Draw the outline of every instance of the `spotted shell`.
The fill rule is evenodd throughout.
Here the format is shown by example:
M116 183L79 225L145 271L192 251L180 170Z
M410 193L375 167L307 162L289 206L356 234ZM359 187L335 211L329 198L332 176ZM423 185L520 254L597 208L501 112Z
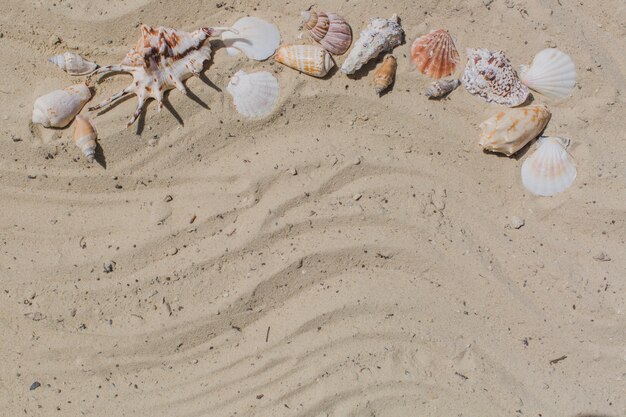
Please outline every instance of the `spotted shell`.
M453 74L460 59L459 54L456 48L453 40L447 30L443 29L439 29L431 32L416 39L411 48L412 61L420 72L432 78L439 79Z
M275 60L283 64L306 74L318 77L324 77L334 65L331 55L326 50L319 46L315 45L284 45L279 48L275 55Z
M304 21L304 27L312 39L320 44L326 50L335 55L342 55L348 50L352 42L352 31L349 25L342 16L333 13L309 11L302 11L301 15Z
M577 173L575 161L567 151L570 140L557 137L540 137L537 142L537 147L534 153L527 158L522 165L521 172L522 183L525 187L534 194L541 196L551 196L563 191L572 185L576 177Z
M374 75L374 82L375 90L377 94L381 94L385 90L391 86L394 81L397 67L397 62L396 58L392 55L387 55L382 64L376 71Z

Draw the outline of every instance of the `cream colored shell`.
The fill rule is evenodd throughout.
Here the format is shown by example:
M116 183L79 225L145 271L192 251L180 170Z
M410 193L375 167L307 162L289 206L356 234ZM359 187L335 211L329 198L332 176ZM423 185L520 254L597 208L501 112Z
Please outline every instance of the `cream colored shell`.
M75 144L82 152L89 162L93 162L95 158L95 153L97 146L97 133L95 128L91 121L87 116L77 115L76 117L74 134L73 139Z
M522 165L521 174L523 185L534 194L542 196L551 196L563 191L572 185L576 177L577 173L575 161L567 151L569 144L569 140L557 137L540 137L537 142L537 148L535 152L526 159Z
M276 53L275 60L281 63L306 74L318 77L324 77L335 64L329 52L320 46L314 45L286 45L280 47Z
M69 74L77 76L90 74L98 68L97 64L85 59L81 56L72 52L65 52L64 54L56 55L48 59L48 61L54 64Z
M50 127L61 128L67 126L89 100L92 96L89 87L85 84L76 84L61 90L56 90L40 97L35 101L32 118L32 122L41 124L45 127Z

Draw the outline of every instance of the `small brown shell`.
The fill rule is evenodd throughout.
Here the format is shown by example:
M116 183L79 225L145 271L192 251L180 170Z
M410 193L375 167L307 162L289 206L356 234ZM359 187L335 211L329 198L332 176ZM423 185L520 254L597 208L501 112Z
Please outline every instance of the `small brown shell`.
M300 14L304 20L304 27L312 39L317 42L325 49L331 53L337 55L342 55L348 50L352 42L352 32L350 27L343 17L333 13L309 11L305 11Z
M95 128L89 118L78 114L76 117L74 134L73 139L77 147L79 147L89 162L93 162L95 158L95 153L97 145L96 141L97 137L97 133Z
M415 65L420 72L432 78L439 79L453 74L460 59L459 54L450 35L446 29L438 29L416 39L413 44L411 50L412 59Z
M374 80L375 90L379 95L388 88L389 88L394 81L397 67L397 62L396 58L392 55L387 55L382 64L376 71L374 75Z
M287 45L279 47L275 55L275 60L281 63L306 74L321 78L325 76L334 65L331 55L326 50L319 46L315 45Z

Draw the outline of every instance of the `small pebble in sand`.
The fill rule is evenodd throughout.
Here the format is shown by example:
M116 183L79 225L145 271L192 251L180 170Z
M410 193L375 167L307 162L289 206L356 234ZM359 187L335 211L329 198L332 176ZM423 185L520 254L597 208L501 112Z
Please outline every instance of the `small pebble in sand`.
M483 4L487 7L492 4L494 0L483 0Z
M360 200L362 198L362 194L356 194L353 196L353 200L356 201Z
M109 262L105 262L103 266L105 274L106 273L110 273L114 271L116 263L113 261L107 261Z
M297 169L295 168L291 168L290 171L291 175L296 176L298 173Z
M593 257L594 260L605 262L611 261L611 257L605 252L604 251L600 251L595 255Z
M52 35L49 39L50 46L51 45L57 45L61 43L61 39L57 36L56 35Z
M36 389L40 387L41 386L40 382L36 381L31 384L30 389L31 391Z
M514 216L512 217L511 218L510 225L515 229L519 229L525 225L525 220L519 217L515 216Z
M353 161L353 165L358 165L362 162L361 157L356 157Z
M164 201L166 202L170 202L174 199L173 198L171 195L167 195L164 197Z

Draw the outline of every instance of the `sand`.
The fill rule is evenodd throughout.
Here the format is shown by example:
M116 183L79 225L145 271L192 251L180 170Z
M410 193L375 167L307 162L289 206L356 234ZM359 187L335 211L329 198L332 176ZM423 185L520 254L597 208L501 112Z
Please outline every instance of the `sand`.
M399 13L409 41L394 51L400 65L394 89L378 98L372 88L373 63L351 79L336 71L321 81L269 61L258 63L217 50L204 78L187 81L195 101L174 90L168 97L169 107L158 113L153 101L136 126L125 128L137 101L134 96L95 117L102 153L99 164L89 165L70 141L72 129L48 130L28 125L35 97L84 78L72 78L46 62L47 57L72 49L101 64L118 63L136 40L140 22L186 29L232 24L241 16L252 15L276 22L286 43L299 35L298 12L311 4L302 2L206 1L1 0L0 27L0 114L2 118L0 182L0 414L11 416L496 416L626 416L626 221L625 166L626 8L623 1L513 0L346 2L321 1L316 7L344 14L357 35L369 18ZM558 102L545 99L554 114L545 134L571 137L579 175L570 190L551 198L533 197L520 183L522 155L511 159L483 153L478 146L478 124L501 109L458 89L446 101L427 101L422 93L430 81L414 70L407 53L414 37L439 26L450 29L461 47L503 49L515 65L528 62L542 48L553 45L571 54L578 68L578 83L572 97ZM281 86L280 103L269 118L246 121L235 112L225 88L231 75L238 70L266 69L276 74ZM96 85L94 104L126 86L131 78L121 74ZM523 228L510 227L515 216L525 220Z

